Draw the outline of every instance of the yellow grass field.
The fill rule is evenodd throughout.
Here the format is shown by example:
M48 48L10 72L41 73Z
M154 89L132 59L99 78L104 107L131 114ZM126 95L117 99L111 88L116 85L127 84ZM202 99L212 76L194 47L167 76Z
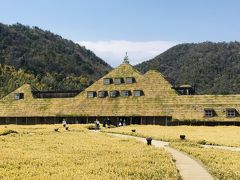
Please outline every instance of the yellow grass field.
M181 143L173 142L175 143L171 143L171 146L176 148L177 149L185 152L193 156L198 159L206 165L209 170L210 173L217 179L226 179L224 180L232 179L239 180L240 178L240 170L239 172L240 166L240 161L239 163L240 157L240 152L234 152L226 150L215 149L211 149L203 148L198 145L190 143Z
M17 134L13 133L4 136L0 136L0 179L88 179L174 179L179 179L179 175L171 159L170 155L166 153L164 149L155 148L136 141L116 138L100 133L89 132L84 125L74 125L70 126L70 131L60 128L59 132L55 132L54 128L61 127L61 125L38 125L24 126L10 125L6 128L0 125L0 134L10 129L18 132Z
M118 128L104 129L101 131L134 135L144 137L150 136L154 139L169 141L171 146L179 150L187 153L199 160L204 164L212 175L217 179L240 179L240 152L234 152L227 150L213 149L203 148L198 144L204 143L221 145L236 146L240 146L240 127L228 126L209 127L199 126L201 127L193 126L173 126L171 127L147 125L133 125L131 126L120 127ZM179 137L180 133L186 135L188 141L180 141ZM136 129L136 131L134 134L131 130Z
M186 139L189 141L201 144L212 144L217 145L236 146L240 147L240 127L232 126L216 126L212 127L202 126L174 126L140 125L130 125L132 126L127 126L116 128L107 129L107 128L102 131L128 134L143 137L151 136L155 139L174 142L179 140L179 136L182 135L186 135ZM131 129L135 129L137 131L134 133L132 133Z

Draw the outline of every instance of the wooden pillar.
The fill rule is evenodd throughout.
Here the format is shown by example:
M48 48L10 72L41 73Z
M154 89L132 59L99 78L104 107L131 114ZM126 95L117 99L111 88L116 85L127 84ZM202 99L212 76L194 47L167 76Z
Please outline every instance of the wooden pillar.
M26 123L25 124L27 125L27 117L25 117L25 121Z
M16 119L16 126L18 124L17 121L17 116Z
M143 117L141 117L140 122L141 126L143 123Z
M132 123L132 115L130 118L130 126Z
M86 117L86 124L88 124L88 117Z
M156 117L154 115L153 120L153 125L154 125L157 123L155 122L156 118L155 120Z
M167 126L167 122L168 120L166 115L165 120L165 126Z
M37 123L37 117L35 117L35 126Z

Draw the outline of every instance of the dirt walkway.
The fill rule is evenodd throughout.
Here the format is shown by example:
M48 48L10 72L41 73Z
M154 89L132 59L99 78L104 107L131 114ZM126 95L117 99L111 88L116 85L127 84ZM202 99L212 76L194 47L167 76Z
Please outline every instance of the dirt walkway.
M240 153L240 147L236 147L222 146L207 145L201 145L202 147L207 148L211 148L220 149L234 151L239 151Z
M188 156L188 155L177 150L168 146L168 142L159 141L157 140L153 140L152 143L155 147L165 148L167 152L169 152L172 156L175 161L177 169L178 169L181 176L183 180L212 180L213 178L203 166L195 160ZM145 138L136 137L127 135L118 134L110 133L106 133L112 136L124 138L130 138L135 139L142 142L146 143L146 142Z

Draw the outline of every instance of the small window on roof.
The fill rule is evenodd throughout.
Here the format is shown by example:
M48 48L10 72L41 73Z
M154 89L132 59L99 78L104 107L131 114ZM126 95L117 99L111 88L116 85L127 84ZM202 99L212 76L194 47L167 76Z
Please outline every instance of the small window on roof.
M14 99L17 100L24 99L24 93L14 93Z
M228 108L230 109L226 109L226 116L229 117L236 117L236 109L232 108Z
M110 78L104 78L103 81L104 85L108 85L112 83L112 79Z
M96 92L94 91L88 91L87 93L87 97L90 98L94 98L96 96Z
M134 83L134 78L132 77L126 77L126 84L130 84Z
M119 84L123 83L123 78L115 78L114 80L114 84L118 85Z
M107 96L107 91L98 91L98 96L99 98L103 98Z
M212 109L204 109L204 116L207 117L213 117L215 115L215 111Z
M133 96L134 96L138 97L143 95L143 94L142 90L134 90L133 92Z
M118 96L118 91L114 90L115 91L110 91L110 97L114 97L113 98Z
M124 97L126 97L130 96L130 91L128 90L122 90L121 92L121 96Z

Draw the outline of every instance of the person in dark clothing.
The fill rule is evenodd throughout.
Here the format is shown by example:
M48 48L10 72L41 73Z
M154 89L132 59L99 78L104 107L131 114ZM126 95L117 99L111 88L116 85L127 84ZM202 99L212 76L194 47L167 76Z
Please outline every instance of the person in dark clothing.
M111 122L111 121L108 117L107 122L108 128L110 128Z
M103 122L103 127L106 127L106 119L104 117Z

